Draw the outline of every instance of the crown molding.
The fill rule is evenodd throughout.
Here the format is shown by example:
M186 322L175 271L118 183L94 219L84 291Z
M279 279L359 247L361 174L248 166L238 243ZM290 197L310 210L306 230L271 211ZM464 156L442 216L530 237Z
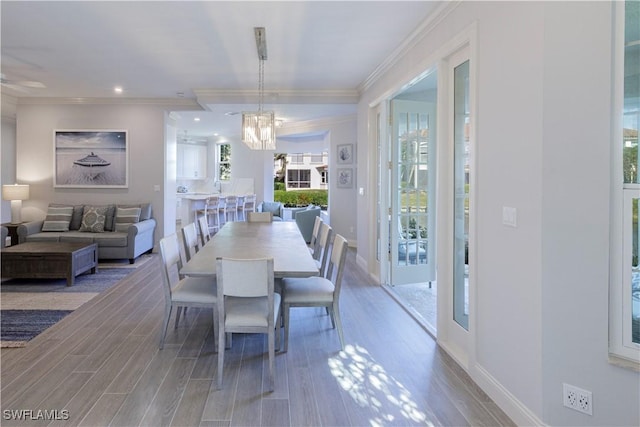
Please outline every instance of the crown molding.
M359 92L356 90L272 90L264 92L264 104L357 104L359 100ZM255 90L231 90L209 89L193 89L193 92L196 96L197 102L204 107L208 104L232 104L259 103L259 91Z
M434 12L430 14L395 50L358 86L358 92L361 94L367 90L395 65L402 58L436 27L445 18L463 2L463 0L452 0L443 2L437 6Z
M17 100L17 105L146 105L192 107L198 108L200 107L196 100L188 98L102 98L80 97L22 97Z
M350 114L341 116L328 117L312 120L302 121L298 121L290 123L284 123L282 127L276 130L278 136L285 136L297 132L305 131L306 132L313 128L319 128L326 129L339 124L349 122L357 122L357 114Z

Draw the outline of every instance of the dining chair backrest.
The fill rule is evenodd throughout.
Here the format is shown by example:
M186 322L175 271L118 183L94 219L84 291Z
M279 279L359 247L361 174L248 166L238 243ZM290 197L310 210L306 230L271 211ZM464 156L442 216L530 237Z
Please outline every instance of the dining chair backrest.
M218 389L222 387L224 356L224 336L233 332L250 333L268 333L269 379L270 390L273 390L274 380L274 341L280 328L275 327L276 321L280 316L280 294L274 294L274 283L273 258L251 259L216 258L216 263L218 324L219 328L218 357L218 377L217 381Z
M223 297L225 296L251 298L262 297L268 297L270 293L273 294L274 279L273 278L273 258L247 259L217 258L217 267L218 295Z
M314 252L318 242L318 236L320 228L320 224L323 222L322 217L318 216L316 217L315 217L313 229L310 243L310 247Z
M185 253L187 261L190 261L193 256L199 251L199 248L197 234L195 223L190 223L185 226L182 229L184 248Z
M268 223L272 222L273 218L272 213L270 212L247 212L247 222L257 222Z
M160 249L163 266L162 273L164 287L164 293L167 300L171 300L172 289L179 280L179 271L183 265L183 261L181 256L178 236L175 233L160 239Z
M200 244L202 248L206 243L210 241L211 237L207 216L203 216L198 218L199 229L200 233Z
M320 275L324 275L329 255L329 249L333 239L333 230L329 224L322 222L320 226L320 229L318 237L318 243L314 252L313 257L319 265Z
M339 295L348 246L345 238L339 234L336 234L333 241L331 253L326 269L324 277L331 281L334 285L335 289L334 291L335 299Z

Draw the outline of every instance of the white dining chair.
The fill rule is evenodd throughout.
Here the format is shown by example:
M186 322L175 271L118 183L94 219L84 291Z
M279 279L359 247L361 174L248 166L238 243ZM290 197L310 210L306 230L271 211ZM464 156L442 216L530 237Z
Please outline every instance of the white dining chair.
M182 228L183 243L184 247L184 251L186 258L186 262L190 261L193 256L199 251L199 246L196 228L195 223L190 223Z
M210 229L207 220L206 216L202 216L198 218L198 222L200 235L200 246L202 247L207 243L209 242L212 236L211 237Z
M217 298L216 279L209 277L179 277L178 272L183 266L178 237L175 233L160 239L160 249L163 266L162 271L162 276L165 299L165 309L161 340L159 348L163 349L170 317L175 306L177 308L175 322L175 327L177 328L182 310L186 313L187 307L204 307L213 309L214 340L217 339L215 326L217 321Z
M311 240L309 244L309 248L312 254L314 252L318 242L318 235L320 230L320 226L323 221L321 217L317 216L316 218L315 216L314 224L312 232Z
M303 278L286 278L282 279L284 330L284 352L288 349L290 314L291 307L325 307L329 313L333 328L337 328L342 350L345 346L339 307L339 299L342 279L347 251L347 243L345 238L336 233L334 240L329 261L324 276L318 276Z
M320 272L320 276L324 276L324 272L326 267L329 251L332 241L334 237L332 228L329 224L322 222L320 226L320 230L318 234L317 241L316 249L312 255Z
M273 258L255 259L241 259L217 258L216 263L218 314L218 372L217 383L218 389L222 389L222 383L225 347L225 335L229 333L228 342L230 347L232 333L262 333L268 335L269 385L271 392L274 386L274 364L276 341L279 348L280 340L280 326L277 321L280 315L281 296L274 292Z
M247 222L258 222L269 223L273 221L273 214L270 212L247 212Z

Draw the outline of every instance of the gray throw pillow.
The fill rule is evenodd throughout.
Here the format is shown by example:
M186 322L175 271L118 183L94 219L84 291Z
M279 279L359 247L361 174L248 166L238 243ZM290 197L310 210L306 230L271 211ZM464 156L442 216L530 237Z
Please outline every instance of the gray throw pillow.
M109 208L110 207L85 206L83 215L82 224L79 231L83 232L87 232L100 233L105 231L105 226L106 214Z
M47 210L47 214L42 227L42 231L53 231L62 232L69 231L69 225L71 221L73 210L73 206L54 206L50 205Z

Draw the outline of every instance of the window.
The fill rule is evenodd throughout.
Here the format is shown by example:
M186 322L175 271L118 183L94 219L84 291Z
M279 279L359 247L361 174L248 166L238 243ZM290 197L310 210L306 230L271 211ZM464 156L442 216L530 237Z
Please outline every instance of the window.
M619 28L618 43L624 46L615 51L620 53L616 59L615 87L617 108L613 123L622 123L622 129L615 129L614 142L616 150L620 154L613 168L615 182L620 183L614 198L614 210L621 219L621 224L613 238L612 261L610 323L610 353L614 356L635 363L635 369L639 368L640 356L640 265L639 258L640 232L639 222L640 178L638 172L640 165L640 155L638 147L638 125L640 121L640 27L637 22L640 11L640 2L629 0L620 4L622 10L617 11L617 16L623 18L616 22L624 22L624 30Z
M291 169L287 171L287 188L310 188L311 184L311 171L307 169Z
M321 177L321 184L325 185L328 184L328 174L326 169L320 171Z
M231 144L216 144L216 179L220 181L226 181L230 180L231 176Z

